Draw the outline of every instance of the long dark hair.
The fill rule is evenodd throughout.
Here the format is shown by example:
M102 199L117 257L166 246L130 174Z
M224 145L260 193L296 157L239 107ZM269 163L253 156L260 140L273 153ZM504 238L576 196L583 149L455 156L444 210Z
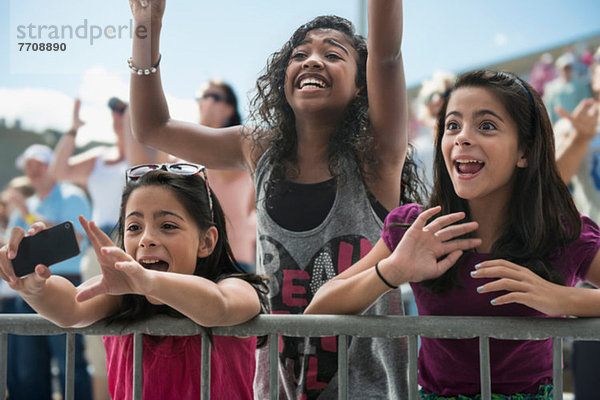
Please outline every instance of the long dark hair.
M455 191L442 154L441 144L444 133L447 104L454 91L462 87L479 87L490 91L499 99L518 127L518 144L524 150L528 165L524 168L518 168L515 176L514 189L509 200L508 212L498 240L493 244L491 252L492 258L503 258L526 266L545 279L561 284L565 280L550 263L549 258L580 236L581 222L579 214L564 183L558 173L555 161L554 136L551 123L541 98L531 86L514 75L508 73L482 70L467 73L459 77L439 114L436 129L434 167L434 183L429 205L442 205L442 214L464 211L470 221L470 212L467 200L460 198ZM458 269L464 260L465 253L455 265L439 278L427 281L423 285L435 293L441 293L458 284Z
M231 105L234 111L232 115L226 123L224 127L227 127L241 125L242 121L239 109L237 97L233 88L230 84L219 80L209 80L207 85L212 85L220 88L224 91L225 95L225 102L230 105Z
M144 175L126 185L123 191L118 225L117 244L124 250L124 238L126 205L133 191L141 187L156 186L169 188L193 219L201 233L213 226L217 227L218 239L213 251L209 256L197 259L194 275L200 276L215 282L233 276L247 281L256 289L261 306L261 313L268 313L267 298L268 289L265 278L255 274L244 273L234 257L227 238L225 216L218 200L212 191L210 191L212 201L214 220L211 214L206 184L200 175L188 176L180 175L161 170L155 170ZM167 305L152 305L144 296L129 294L123 296L119 306L113 314L106 318L107 324L119 322L125 324L146 319L159 314L164 314L183 319L184 315Z
M251 112L249 118L256 128L251 133L254 146L261 149L267 142L270 150L268 156L273 169L266 187L267 197L276 195L277 183L285 179L289 175L293 176L297 171L288 171L288 166L294 166L297 160L297 135L295 125L295 115L285 96L285 87L286 71L293 50L301 44L308 32L317 29L334 29L344 34L357 53L357 70L355 81L359 93L347 107L337 128L329 139L328 154L328 167L332 176L338 176L341 159L346 156L354 159L359 175L365 180L366 171L376 171L377 160L374 156L374 140L369 131L368 103L366 71L367 53L367 45L364 37L356 33L352 23L346 19L336 16L328 15L317 17L298 28L280 50L272 54L263 73L256 82L255 94L250 103ZM402 190L402 198L399 202L419 201L423 186L417 172L417 166L410 151L406 158L401 184Z

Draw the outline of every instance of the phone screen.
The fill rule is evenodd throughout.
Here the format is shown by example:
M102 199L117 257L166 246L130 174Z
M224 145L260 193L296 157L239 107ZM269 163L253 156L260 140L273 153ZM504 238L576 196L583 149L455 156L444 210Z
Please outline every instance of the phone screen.
M28 236L23 239L20 244L15 259L12 261L16 276L21 277L34 272L35 266L42 264L48 267L52 265L78 255L80 251L73 225L69 220L54 226L48 229L38 232L35 236Z

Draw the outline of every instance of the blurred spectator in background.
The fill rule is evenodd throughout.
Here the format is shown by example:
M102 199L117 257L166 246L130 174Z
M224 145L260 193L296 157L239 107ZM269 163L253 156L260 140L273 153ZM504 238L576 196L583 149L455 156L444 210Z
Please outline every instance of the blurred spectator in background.
M529 82L539 94L540 96L544 95L545 86L556 78L557 74L553 57L551 53L545 52L547 53L542 54L539 60L535 63L531 70L530 75Z
M574 74L574 70L576 62L576 56L572 53L568 52L560 56L555 63L559 76L545 86L543 99L548 111L552 123L556 123L560 116L556 111L557 107L565 110L570 113L572 112L580 101L591 96L591 91L589 85Z
M1 223L0 230L0 246L3 246L8 240L10 233L8 229L10 217L13 213L22 213L23 217L27 215L27 210L23 207L18 209L21 204L20 199L25 199L33 195L34 191L27 176L19 176L10 180L1 194L0 192L0 219ZM12 290L4 280L0 280L0 313L15 313L15 302L18 295L16 291ZM15 372L16 360L13 345L14 335L8 335L7 354L7 388L9 393L14 392L14 385L16 385L14 370Z
M31 224L37 221L44 221L48 227L66 221L76 222L80 214L89 219L91 212L85 192L78 187L68 183L56 183L48 171L53 157L53 150L46 145L34 144L29 147L16 159L16 166L25 172L35 192L31 197L20 196L15 191L13 199L17 211L10 216L9 229L19 226L27 232ZM15 356L15 365L12 372L15 382L11 391L11 398L33 400L48 400L52 398L52 389L51 360L55 360L59 368L59 383L64 386L65 379L66 347L65 334L51 336L13 336L12 346ZM84 355L83 337L76 335L75 344L75 392L78 400L91 400L90 380ZM52 273L63 276L77 285L81 282L80 267L81 255L75 257L52 266ZM14 312L19 313L35 313L20 296L15 301ZM74 223L79 241L85 234L78 223Z
M600 80L600 58L591 65L591 85L596 99L583 99L571 114L559 108L559 113L563 118L559 120L555 126L555 134L557 138L557 163L561 176L565 182L570 184L574 201L581 213L587 215L598 223L600 218ZM598 370L598 362L600 358L600 342L594 341L575 341L573 344L571 366L573 374L575 400L594 400L598 398L597 389L597 383L600 377Z
M226 228L232 250L236 259L247 272L253 272L255 267L256 239L256 220L254 184L251 176L246 170L224 170L208 169L207 174L212 189L219 199L225 214L227 223ZM216 80L212 80L203 84L196 93L200 116L199 123L212 128L222 128L241 124L237 98L233 89L229 84Z
M456 77L453 73L445 71L435 71L431 78L424 80L422 84L416 101L417 117L421 127L417 136L412 142L415 149L415 159L422 163L422 168L426 176L421 179L430 187L433 181L432 177L435 125L438 114L450 89L454 84Z

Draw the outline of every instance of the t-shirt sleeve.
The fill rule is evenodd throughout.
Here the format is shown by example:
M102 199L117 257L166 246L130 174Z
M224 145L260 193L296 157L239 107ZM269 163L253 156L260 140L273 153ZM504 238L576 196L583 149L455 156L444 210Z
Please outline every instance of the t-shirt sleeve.
M79 215L83 215L88 221L91 217L91 207L84 195L80 195L75 193L76 194L71 194L64 199L62 210L61 222L68 220L72 222L75 229L78 234L85 236L85 233L78 221Z
M423 208L417 204L408 204L396 208L389 213L384 222L384 227L381 236L388 249L392 252L401 240L409 225L413 223L421 212Z
M572 243L568 248L567 256L572 260L571 264L576 268L575 274L580 280L585 280L593 260L600 249L600 229L596 223L588 217L582 216L582 230L579 239Z

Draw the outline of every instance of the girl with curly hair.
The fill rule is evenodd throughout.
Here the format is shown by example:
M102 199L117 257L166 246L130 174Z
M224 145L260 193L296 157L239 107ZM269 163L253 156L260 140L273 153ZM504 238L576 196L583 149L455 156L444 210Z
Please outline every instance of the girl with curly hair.
M402 33L402 1L370 1L368 7L368 40L356 34L350 21L336 16L318 17L298 28L280 50L272 55L264 72L258 79L248 125L216 129L181 122L171 119L161 85L159 41L165 0L129 0L136 26L150 34L134 36L130 67L134 72L131 81L131 104L134 135L144 143L184 159L219 169L244 169L253 173L257 199L257 272L270 277L270 304L274 313L301 314L321 285L351 265L370 249L377 239L387 212L402 203L420 199L414 164L407 158L407 97L401 49ZM280 348L280 399L336 397L337 346L335 338L283 338ZM372 398L367 382L378 381L388 389L382 398L398 398L405 385L399 375L388 376L387 371L405 369L406 355L402 345L391 344L397 341L377 339L354 339L349 350L350 358L360 360L350 372L351 393L358 398ZM268 398L268 354L261 351L255 384L258 398ZM383 297L370 312L402 314L400 290Z

